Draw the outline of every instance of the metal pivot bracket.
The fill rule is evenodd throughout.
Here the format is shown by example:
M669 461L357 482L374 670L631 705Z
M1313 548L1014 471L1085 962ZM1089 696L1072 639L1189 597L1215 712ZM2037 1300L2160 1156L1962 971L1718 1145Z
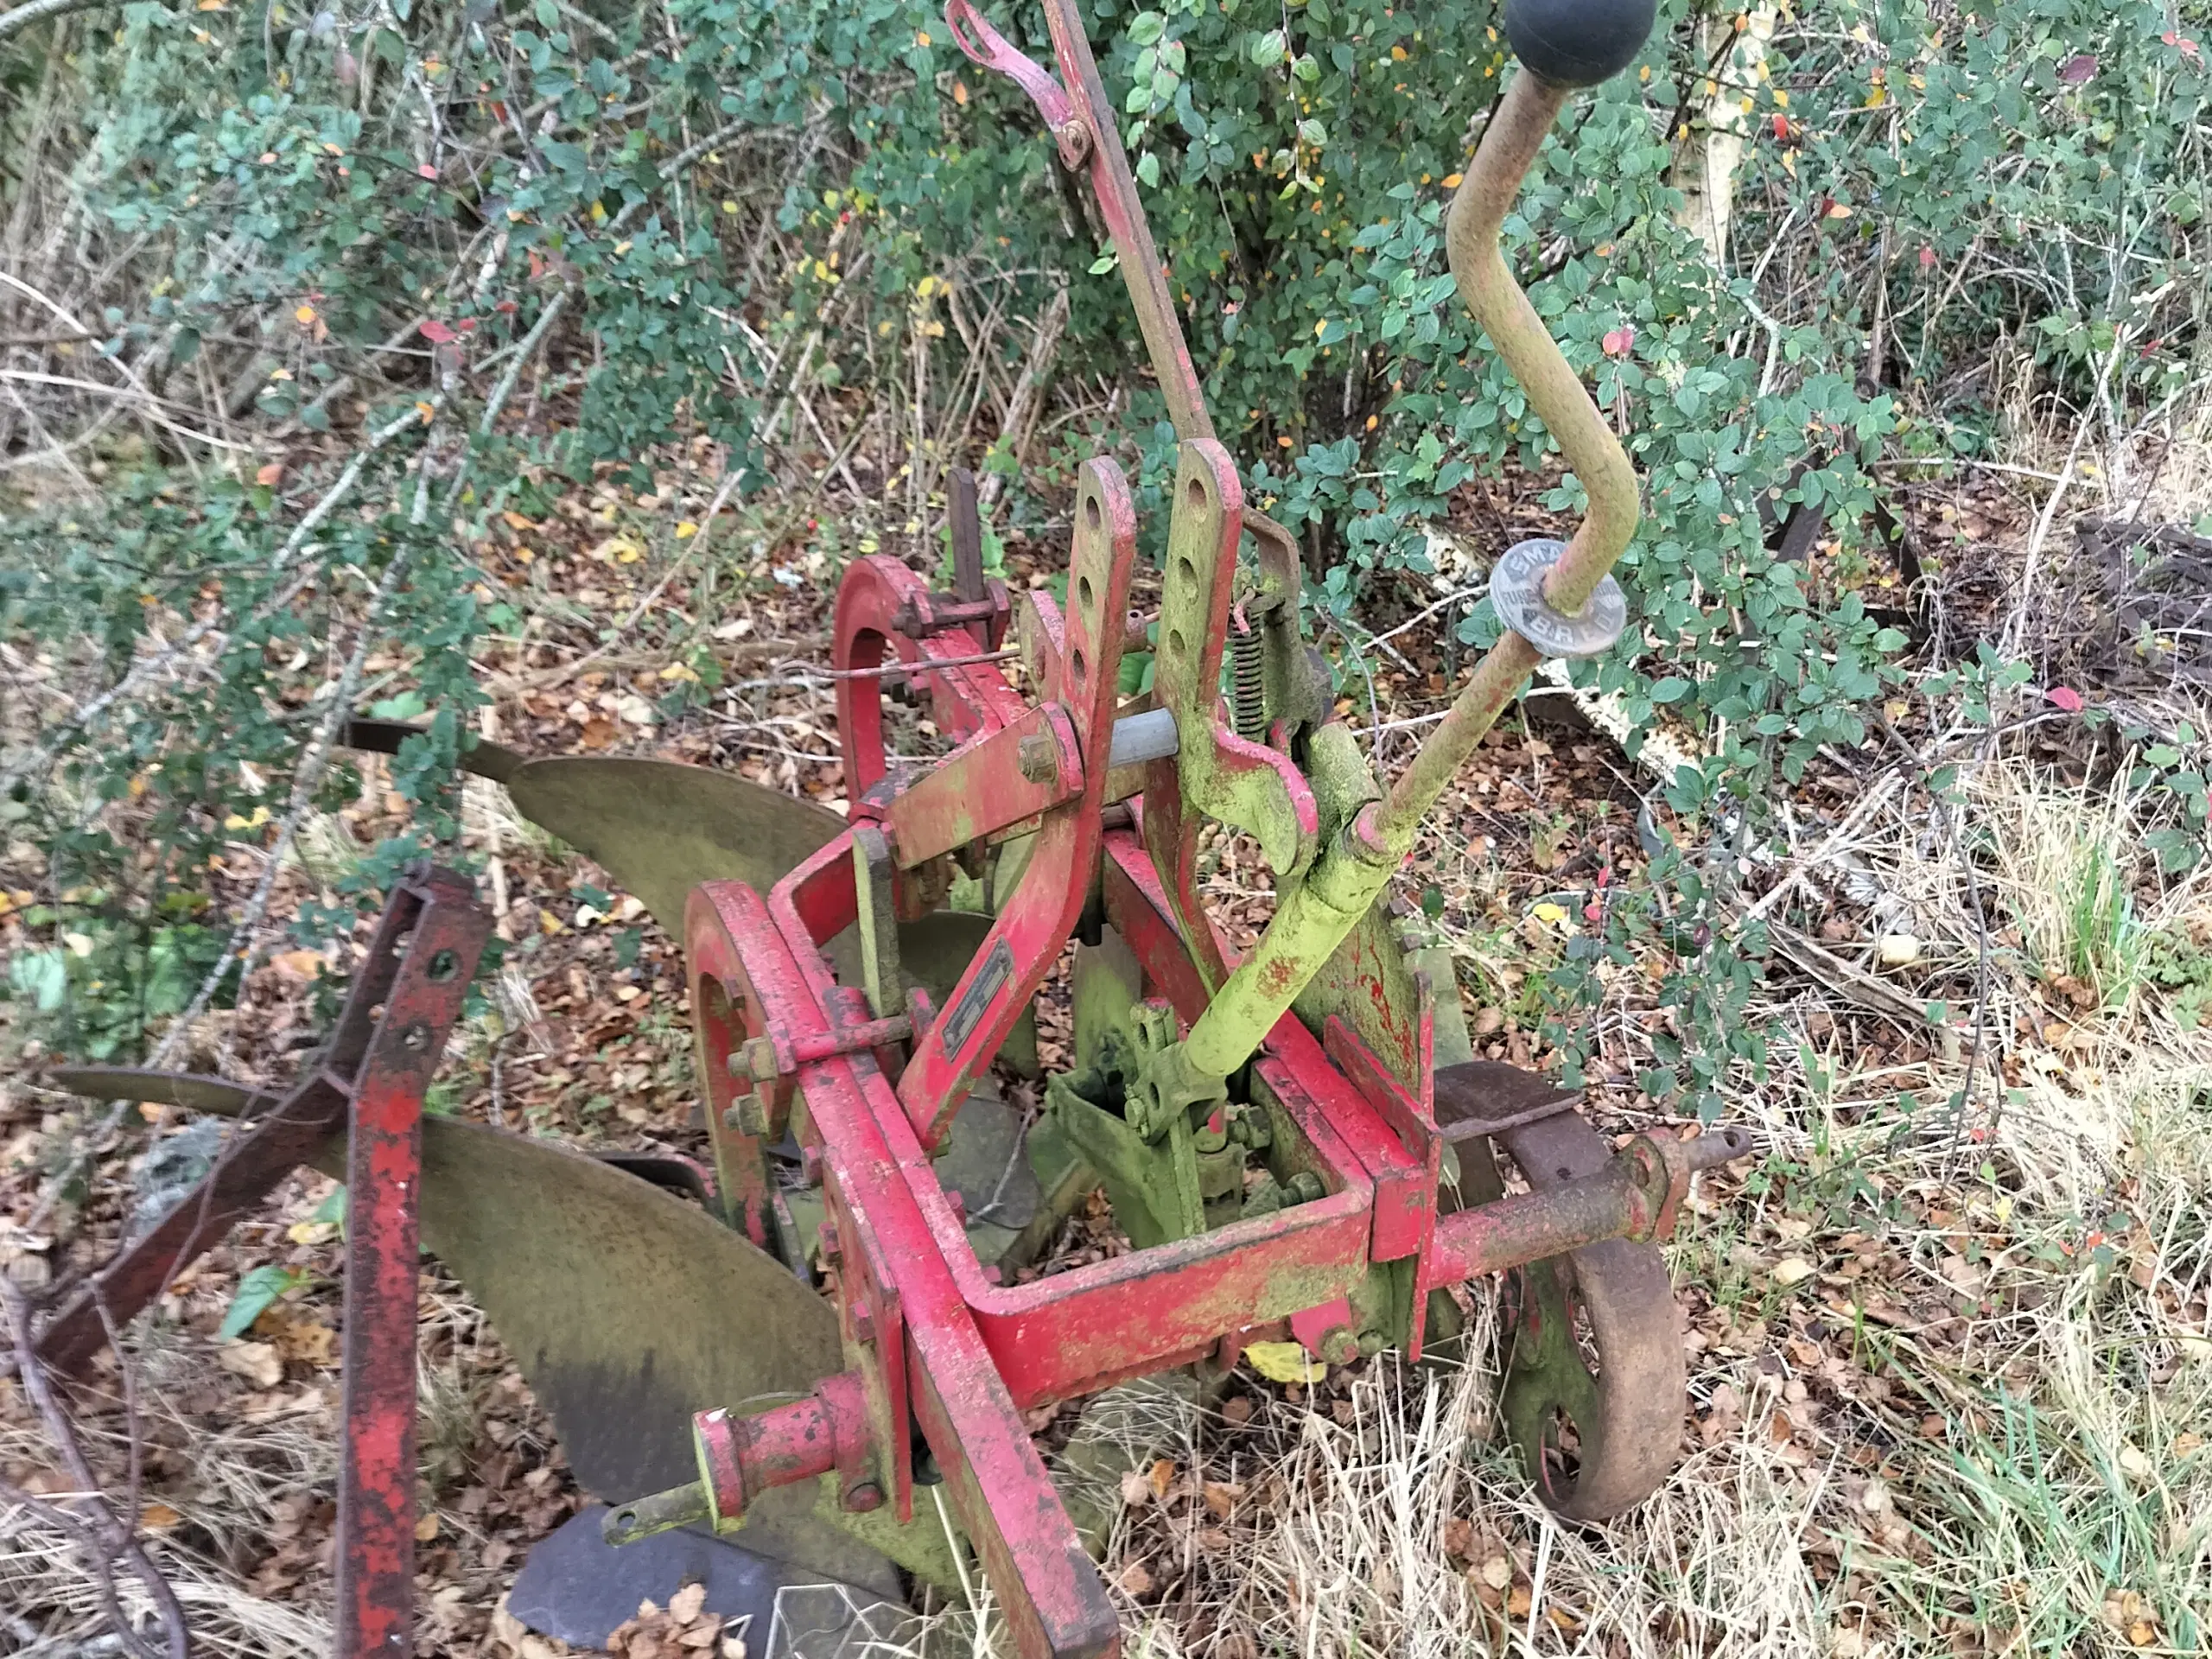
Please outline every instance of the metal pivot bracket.
M1553 538L1530 538L1514 544L1497 563L1491 575L1490 597L1501 620L1544 656L1567 658L1603 656L1619 639L1626 624L1626 599L1618 582L1609 573L1601 579L1588 601L1579 613L1568 613L1554 605L1546 594L1545 582L1567 551L1567 543Z
M366 959L353 982L330 1042L299 1084L279 1098L236 1090L236 1109L254 1115L227 1143L213 1172L156 1226L115 1256L46 1327L38 1346L50 1366L73 1371L296 1166L318 1160L335 1137L346 1135L345 1173L351 1199L345 1274L343 1439L338 1484L334 1651L345 1659L404 1659L411 1649L416 1465L416 1322L423 1102L491 928L465 877L433 866L416 865L391 893ZM226 1084L187 1077L182 1097L206 1109L220 1109ZM143 1074L150 1089L170 1081L161 1074ZM97 1088L97 1071L80 1080Z

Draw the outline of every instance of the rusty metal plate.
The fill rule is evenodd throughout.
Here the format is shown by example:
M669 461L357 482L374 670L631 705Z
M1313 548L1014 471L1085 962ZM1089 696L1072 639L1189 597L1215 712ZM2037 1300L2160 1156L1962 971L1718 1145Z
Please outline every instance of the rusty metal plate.
M178 1107L210 1115L232 1117L261 1112L275 1103L280 1096L210 1076L132 1067L81 1065L53 1068L44 1079L54 1086L89 1098L106 1100L125 1099Z
M693 1411L802 1393L844 1365L835 1310L779 1263L699 1209L627 1173L573 1149L455 1119L431 1118L424 1122L423 1238L483 1309L553 1421L580 1485L616 1503L697 1478L689 1424ZM855 1584L895 1594L883 1556L817 1514L817 1483L776 1490L751 1509L741 1540L752 1550Z
M1563 1516L1580 1520L1601 1520L1640 1503L1659 1486L1677 1463L1687 1404L1683 1322L1660 1249L1617 1237L1520 1270L1517 1327L1501 1395L1502 1416L1545 1501ZM1602 1168L1612 1156L1611 1145L1577 1113L1568 1111L1504 1131L1497 1138L1535 1189L1542 1192ZM1574 1468L1559 1452L1557 1426L1561 1414L1573 1423L1580 1446ZM1599 1366L1591 1371L1573 1335L1578 1309L1595 1341Z
M530 761L504 780L518 813L598 861L623 889L635 895L671 935L680 935L686 900L693 886L713 880L739 880L762 891L845 830L845 821L831 810L723 772L667 760L596 757L550 757Z
M346 722L338 739L342 747L390 755L396 754L407 738L426 734L429 728L410 722L357 716ZM527 757L518 751L479 736L472 747L460 753L459 764L465 772L503 782L527 763Z
M1457 1142L1538 1122L1571 1109L1580 1096L1560 1089L1546 1076L1502 1062L1474 1059L1436 1067L1433 1075L1433 1113L1438 1132L1444 1141Z

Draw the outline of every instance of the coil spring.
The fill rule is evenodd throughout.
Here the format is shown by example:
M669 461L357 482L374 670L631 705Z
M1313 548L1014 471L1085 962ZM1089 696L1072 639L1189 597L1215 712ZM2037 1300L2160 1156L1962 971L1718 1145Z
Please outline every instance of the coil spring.
M1234 618L1229 640L1231 665L1231 707L1234 728L1238 735L1252 741L1263 741L1266 732L1266 717L1262 640L1260 632L1239 618Z

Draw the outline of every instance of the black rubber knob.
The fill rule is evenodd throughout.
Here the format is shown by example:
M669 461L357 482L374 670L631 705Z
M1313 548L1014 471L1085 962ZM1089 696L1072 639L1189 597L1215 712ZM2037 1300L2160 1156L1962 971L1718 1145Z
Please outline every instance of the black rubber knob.
M1503 24L1509 41L1523 66L1543 79L1556 86L1580 87L1598 85L1628 67L1642 50L1655 21L1656 0L1504 0Z

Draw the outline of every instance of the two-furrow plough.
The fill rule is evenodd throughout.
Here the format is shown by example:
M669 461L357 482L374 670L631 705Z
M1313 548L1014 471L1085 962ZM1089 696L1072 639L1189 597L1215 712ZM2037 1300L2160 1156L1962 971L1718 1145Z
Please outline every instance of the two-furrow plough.
M130 1312L292 1165L322 1157L352 1180L343 1650L395 1654L408 1643L413 1253L420 1234L479 1297L544 1404L616 1541L681 1524L734 1531L753 1549L857 1581L886 1556L922 1578L958 1583L953 1550L972 1548L1026 1659L1113 1652L1117 1618L1023 1414L1172 1367L1225 1370L1253 1342L1294 1340L1329 1364L1393 1347L1414 1358L1459 1325L1450 1287L1505 1274L1503 1419L1542 1498L1565 1516L1592 1521L1639 1502L1674 1465L1685 1404L1681 1323L1659 1252L1697 1170L1749 1151L1739 1132L1639 1135L1616 1150L1544 1077L1473 1057L1449 956L1407 948L1384 899L1427 811L1541 658L1608 651L1627 608L1608 570L1635 529L1637 487L1625 456L1501 258L1498 229L1569 90L1615 73L1642 48L1650 0L1508 0L1504 26L1523 67L1489 120L1447 223L1457 288L1580 479L1590 511L1567 542L1526 541L1500 554L1489 592L1506 631L1399 776L1383 781L1334 709L1329 668L1303 633L1299 548L1254 506L1211 423L1074 0L1046 0L1058 76L1010 46L966 0L947 19L969 58L1017 81L1098 202L1179 441L1156 616L1132 615L1138 514L1122 468L1102 455L1080 469L1063 603L984 578L971 505L955 501L951 593L887 556L852 563L834 605L843 817L722 772L652 760L524 757L480 741L463 759L641 899L684 946L712 1170L664 1157L600 1158L418 1109L485 931L464 883L429 873L401 889L331 1048L290 1095L265 1100L211 1080L76 1071L80 1088L241 1112L253 1120L206 1196L137 1245L45 1331L49 1357L77 1363L101 1341L100 1310ZM1007 1211L1007 1112L976 1091L995 1065L1035 1063L1030 1007L1072 943L1071 1065L1044 1079L1023 1213ZM1200 837L1217 823L1253 839L1275 876L1273 916L1241 956L1224 945L1200 899ZM1062 1219L1101 1187L1132 1249L1061 1272L1028 1274ZM922 767L887 753L884 690L899 682L957 747ZM1153 652L1152 690L1123 698L1120 667L1132 648ZM408 729L360 721L354 744L392 750Z

